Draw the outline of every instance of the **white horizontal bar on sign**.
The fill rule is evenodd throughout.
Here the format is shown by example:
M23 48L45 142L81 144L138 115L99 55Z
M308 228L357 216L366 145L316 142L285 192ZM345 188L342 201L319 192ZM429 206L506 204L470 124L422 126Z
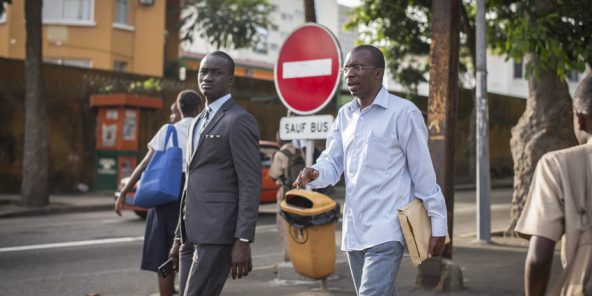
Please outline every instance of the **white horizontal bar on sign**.
M326 59L319 59L288 62L283 62L283 72L282 77L283 79L294 78L299 78L332 75L332 60L329 58Z

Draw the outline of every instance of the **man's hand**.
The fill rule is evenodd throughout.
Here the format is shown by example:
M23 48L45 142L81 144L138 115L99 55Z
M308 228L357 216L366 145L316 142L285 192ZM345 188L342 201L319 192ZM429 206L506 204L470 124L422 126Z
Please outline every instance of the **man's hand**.
M428 251L428 258L440 256L443 254L445 247L445 236L440 237L436 237L432 236L430 239Z
M250 243L246 242L243 242L238 239L236 239L232 249L231 258L231 275L233 279L245 277L252 271L252 265L251 254Z
M180 240L176 239L174 239L173 244L169 252L169 257L172 258L173 265L173 269L177 271L179 270L179 256L180 244Z
M303 187L310 182L314 180L319 177L319 173L316 169L310 168L304 168L299 174L297 178L292 185L295 187Z
M121 211L123 208L125 204L125 196L127 195L127 191L121 191L115 202L114 209L114 210L118 216L121 216Z

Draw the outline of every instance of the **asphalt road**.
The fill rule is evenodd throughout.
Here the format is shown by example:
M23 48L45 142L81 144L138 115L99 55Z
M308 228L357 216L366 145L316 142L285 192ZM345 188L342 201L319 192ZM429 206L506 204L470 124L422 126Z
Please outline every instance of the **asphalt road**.
M84 295L95 293L102 295L150 295L157 291L156 273L139 270L144 222L131 212L125 212L122 218L118 217L111 211L0 219L0 295ZM276 236L275 215L261 214L258 221L256 240L252 248L255 269L264 269L282 260L282 252ZM475 215L474 192L464 191L456 194L455 236L472 236L475 231ZM511 197L511 190L497 190L492 193L492 229L503 229L508 221Z

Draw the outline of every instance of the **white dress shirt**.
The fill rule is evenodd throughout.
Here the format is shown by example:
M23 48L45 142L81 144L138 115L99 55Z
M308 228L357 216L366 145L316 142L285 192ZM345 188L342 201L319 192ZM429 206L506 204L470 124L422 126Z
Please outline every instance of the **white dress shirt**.
M205 106L204 109L210 108L208 119L208 125L214 117L217 112L223 104L231 98L231 94L228 94ZM198 121L194 129L193 134L193 151L195 151L199 141L199 133L205 121L201 115L203 114L203 110L202 113L194 120Z
M320 173L318 178L309 184L313 187L324 187L337 183L343 172L345 178L346 199L343 211L343 222L342 251L363 250L390 241L403 241L402 232L397 217L397 209L402 208L416 197L421 199L431 218L433 236L447 236L447 216L445 202L440 188L437 183L427 143L428 132L421 111L411 102L388 93L383 87L371 105L361 110L356 98L341 108L333 124L327 140L327 146L313 167Z
M190 125L194 117L185 117L180 121L174 124L177 134L178 146L181 150L183 154L183 164L187 163L186 162L186 148ZM148 147L156 151L164 151L165 148L172 147L173 143L172 135L167 146L168 147L164 147L166 139L168 124L164 124L157 133L151 140L148 144ZM185 165L183 165L183 172L187 171Z

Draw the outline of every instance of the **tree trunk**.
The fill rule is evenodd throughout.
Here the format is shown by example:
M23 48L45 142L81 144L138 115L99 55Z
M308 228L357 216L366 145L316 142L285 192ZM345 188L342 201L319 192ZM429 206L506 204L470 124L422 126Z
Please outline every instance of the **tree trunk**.
M47 107L43 95L42 50L42 0L25 0L26 35L26 52L25 69L26 83L25 106L25 134L21 192L23 206L43 206L48 204L49 199L48 192L48 150Z
M304 0L304 6L305 22L309 22L316 23L315 3L315 0Z
M506 232L509 236L514 234L514 228L521 213L529 191L534 171L539 160L545 153L575 145L576 141L573 130L572 113L572 103L566 82L558 77L553 70L541 69L538 75L531 73L528 80L529 94L527 100L526 109L516 125L512 128L510 145L514 164L514 189L511 213L511 222ZM525 56L525 62L536 61L536 57L530 54Z

